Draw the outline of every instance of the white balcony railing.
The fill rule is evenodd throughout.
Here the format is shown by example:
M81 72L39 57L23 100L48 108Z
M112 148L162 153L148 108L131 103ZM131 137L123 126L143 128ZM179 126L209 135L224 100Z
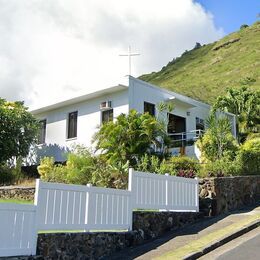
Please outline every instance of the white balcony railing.
M184 147L189 145L193 145L196 140L202 135L203 135L205 131L200 129L196 130L192 130L188 132L173 133L169 133L168 136L170 137L171 141L171 147Z

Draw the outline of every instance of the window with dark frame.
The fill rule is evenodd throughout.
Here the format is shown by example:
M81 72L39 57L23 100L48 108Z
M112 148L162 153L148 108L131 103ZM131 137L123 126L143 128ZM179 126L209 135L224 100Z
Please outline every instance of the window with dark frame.
M148 102L144 102L144 113L148 112L150 115L155 116L155 104L150 103Z
M45 143L46 133L46 129L47 121L45 118L44 120L40 120L39 123L40 126L39 131L38 140L38 144L43 144Z
M113 121L113 109L111 109L107 110L101 111L101 118L102 124L106 123L110 121Z
M77 137L77 123L78 111L73 112L69 113L68 118L68 128L67 137L68 139Z
M203 119L196 117L196 130L205 130L205 123Z

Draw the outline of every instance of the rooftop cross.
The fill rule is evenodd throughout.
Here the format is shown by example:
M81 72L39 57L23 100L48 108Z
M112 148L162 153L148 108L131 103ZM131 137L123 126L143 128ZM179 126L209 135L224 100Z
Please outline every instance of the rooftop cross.
M126 54L121 54L118 56L128 56L129 60L129 77L131 74L131 57L133 56L137 56L141 54L137 53L132 53L131 50L131 46L129 46L128 49L128 53Z

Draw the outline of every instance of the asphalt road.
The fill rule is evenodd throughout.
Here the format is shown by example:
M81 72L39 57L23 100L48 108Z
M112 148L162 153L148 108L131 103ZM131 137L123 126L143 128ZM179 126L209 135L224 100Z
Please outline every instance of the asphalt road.
M260 260L260 227L257 228L234 240L222 246L208 254L207 254L200 258L200 260L211 260L215 259L220 260Z
M253 259L259 260L260 258L260 234L255 237L245 242L231 250L225 253L217 258L219 260L236 260L240 259L255 260Z

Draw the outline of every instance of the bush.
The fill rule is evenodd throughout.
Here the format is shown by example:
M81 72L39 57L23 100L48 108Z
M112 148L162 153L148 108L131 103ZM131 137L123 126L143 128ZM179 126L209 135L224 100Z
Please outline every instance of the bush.
M177 174L178 177L193 178L197 177L196 176L196 173L192 170L179 170Z
M240 26L240 30L244 29L250 26L246 25L248 24L243 24Z
M193 171L194 173L198 173L200 169L200 165L198 161L196 159L185 156L179 156L177 157L171 157L169 161L169 165L170 163L174 172L175 171L177 173L180 171Z
M217 144L213 138L212 137L211 133L207 132L196 142L196 143L201 152L201 156L200 161L204 163L214 162L214 161L218 160L222 157L228 157L231 161L235 158L237 150L238 150L238 146L237 142L231 133L226 135L224 142L223 141L222 153L221 157L219 155L218 157L218 151L219 149Z
M63 183L74 184L78 184L85 185L89 183L98 186L114 188L124 188L127 186L128 172L128 164L123 165L119 164L111 166L104 157L104 155L94 156L86 149L80 149L80 152L77 148L73 153L68 154L68 159L66 165L55 165L54 158L50 157L46 157L42 159L38 167L38 171L41 177L45 181Z
M137 165L136 170L146 172L152 172L161 174L165 174L167 173L171 175L175 175L183 177L195 177L196 173L200 171L200 165L198 161L192 158L187 157L183 156L179 157L171 157L170 159L166 160L165 159L161 161L155 156L150 156L146 154L140 160Z
M247 140L240 148L237 158L238 161L241 166L241 173L244 175L255 175L260 174L260 138L258 137L256 138Z
M156 156L146 154L140 158L135 168L138 171L147 172L160 173L160 166L161 162L159 158Z
M68 183L79 184L86 185L87 183L91 183L92 178L92 174L95 169L95 163L94 159L89 151L87 151L87 150L80 154L75 154L71 153L68 155L67 164L64 168L67 176L66 177Z
M204 164L200 172L199 176L202 177L221 177L228 176L239 175L241 170L240 165L235 161L231 161L226 158L223 158L218 160Z
M0 166L0 185L9 185L14 184L15 180L16 180L16 176L15 171L13 168L10 168L6 166Z
M37 168L37 169L42 180L50 182L56 182L67 183L65 167L61 165L55 165L53 157L43 157L45 158L41 159L40 164Z
M92 178L92 183L97 186L107 187L114 188L118 188L123 189L127 188L128 182L128 175L129 163L127 162L126 164L120 163L116 165L112 165L108 164L108 163L102 155L96 158L96 169L93 173Z

